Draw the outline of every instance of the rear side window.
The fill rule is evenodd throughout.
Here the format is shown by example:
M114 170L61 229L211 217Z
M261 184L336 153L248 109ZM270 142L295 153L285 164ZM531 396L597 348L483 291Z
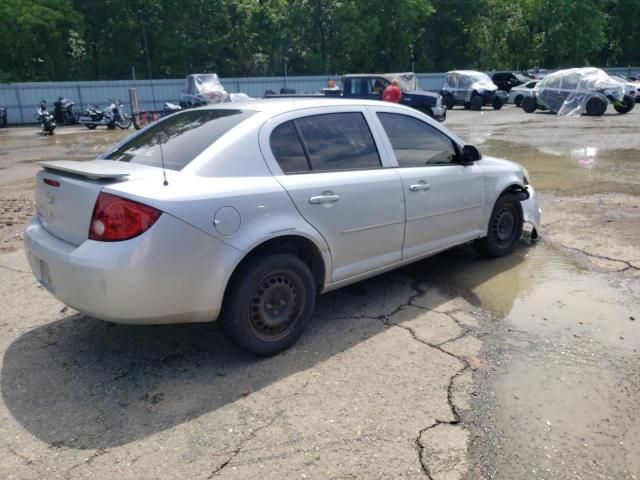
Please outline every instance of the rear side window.
M149 127L138 136L134 137L106 156L105 159L162 167L162 157L164 157L164 164L167 169L180 170L193 160L199 154L234 127L251 116L255 112L233 109L213 109L209 110L192 110L174 114L155 125ZM162 153L160 147L162 144Z
M281 125L272 132L270 142L274 156L285 173L296 173L307 170L318 171L352 170L381 168L381 161L371 133L362 114L357 112L343 113L316 115L300 118ZM303 157L307 163L306 169L303 163Z
M400 114L378 113L379 118L388 136L400 167L419 167L429 165L440 165L454 163L458 157L451 139L431 126L415 118Z
M272 133L270 139L270 143L272 151L282 170L286 173L297 173L311 170L306 156L295 127L291 120L277 127Z

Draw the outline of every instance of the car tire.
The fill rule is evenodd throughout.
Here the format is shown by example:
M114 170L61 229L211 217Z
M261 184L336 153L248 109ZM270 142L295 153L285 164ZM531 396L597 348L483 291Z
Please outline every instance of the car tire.
M504 103L504 101L501 97L495 96L492 100L492 106L494 110L499 110L503 107Z
M522 102L523 98L523 96L521 95L517 95L514 100L514 105L517 107L521 107Z
M455 101L453 96L449 94L445 94L443 97L442 102L445 107L449 110L453 109L455 105Z
M634 108L636 99L629 95L625 95L622 102L614 102L614 108L617 112L621 114L625 114L629 112Z
M586 106L586 111L587 115L592 116L602 116L605 112L607 107L607 103L600 98L596 97L592 97L587 101Z
M479 111L482 107L484 102L481 96L476 94L472 96L470 103L470 109L475 111Z
M86 127L91 130L92 130L96 128L97 126L96 124L88 123L87 122Z
M315 305L316 287L314 278L308 266L296 256L288 254L275 254L250 260L236 271L231 279L220 320L222 329L229 340L244 350L258 356L270 356L279 353L293 345L300 336L313 313Z
M522 105L521 103L523 110L527 113L532 113L536 111L537 105L536 98L532 97L527 96L529 97L524 97L522 100Z
M515 248L522 235L523 227L523 215L522 206L519 199L513 193L503 193L498 199L495 204L488 225L487 236L480 239L475 242L476 248L483 254L490 257L499 257L504 256L512 252Z

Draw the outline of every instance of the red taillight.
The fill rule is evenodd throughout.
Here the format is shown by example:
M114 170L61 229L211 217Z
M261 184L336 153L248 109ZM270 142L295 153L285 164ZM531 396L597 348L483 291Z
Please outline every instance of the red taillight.
M100 193L96 201L91 221L88 239L102 241L120 241L130 239L139 235L151 227L157 220L162 212L152 207L108 193Z
M60 186L60 182L59 181L47 178L44 178L43 181L46 184L54 187L58 187Z

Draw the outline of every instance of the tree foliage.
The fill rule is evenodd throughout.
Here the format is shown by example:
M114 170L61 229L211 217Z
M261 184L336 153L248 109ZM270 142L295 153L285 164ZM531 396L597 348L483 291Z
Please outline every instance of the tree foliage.
M360 71L442 71L454 68L486 69L610 65L640 64L640 0L442 0L371 0L364 2L357 0L103 0L96 2L81 0L0 0L4 28L0 30L0 81L123 79L135 73L137 77L181 77L189 73L211 71L226 76L283 75L285 66L291 75L332 74Z

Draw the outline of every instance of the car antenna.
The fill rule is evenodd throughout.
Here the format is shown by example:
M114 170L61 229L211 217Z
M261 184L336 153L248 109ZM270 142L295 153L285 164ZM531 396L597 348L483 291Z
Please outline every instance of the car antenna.
M140 10L139 12L138 12L142 29L144 45L144 49L147 63L149 79L151 88L154 110L158 111L155 95L155 91L153 81L150 58L148 49L146 31ZM161 160L162 169L163 173L163 185L167 186L168 184L164 159L162 143L162 138L158 136ZM159 121L159 116L156 117L156 123L160 122Z

